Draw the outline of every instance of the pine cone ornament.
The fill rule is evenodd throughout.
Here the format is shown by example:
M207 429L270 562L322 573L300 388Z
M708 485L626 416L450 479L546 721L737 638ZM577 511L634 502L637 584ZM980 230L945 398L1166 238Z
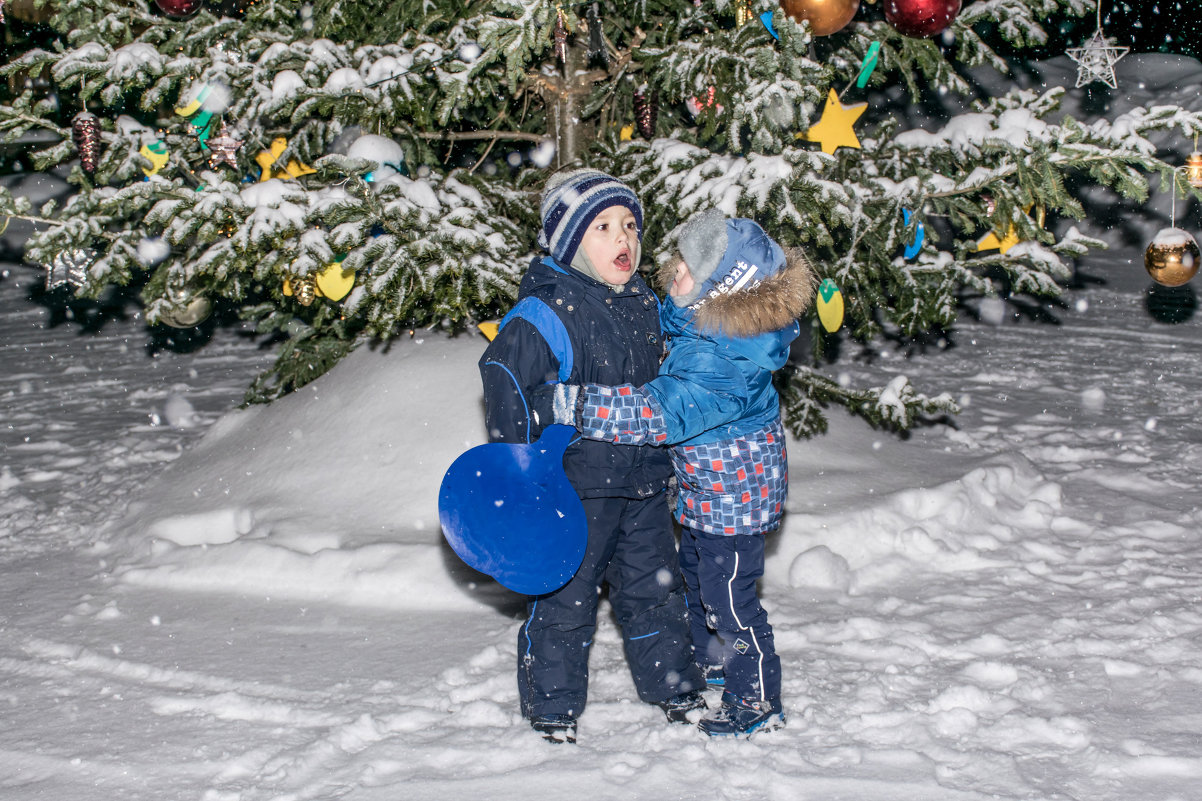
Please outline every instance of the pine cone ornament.
M637 125L642 136L649 140L655 137L658 103L657 95L651 91L644 85L635 90L633 97L633 106Z
M89 112L83 111L74 117L72 125L74 142L80 155L81 165L84 171L90 175L95 172L100 154L100 125L97 117Z

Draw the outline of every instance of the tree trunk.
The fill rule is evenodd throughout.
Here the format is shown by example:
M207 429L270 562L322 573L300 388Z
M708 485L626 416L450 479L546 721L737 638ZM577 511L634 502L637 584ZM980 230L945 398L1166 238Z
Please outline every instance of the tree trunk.
M596 136L596 122L581 119L580 111L590 92L593 84L607 75L604 71L588 71L587 66L587 52L584 47L571 44L567 48L567 58L560 71L552 77L543 79L543 95L549 109L550 133L556 145L555 165L557 169L577 161Z

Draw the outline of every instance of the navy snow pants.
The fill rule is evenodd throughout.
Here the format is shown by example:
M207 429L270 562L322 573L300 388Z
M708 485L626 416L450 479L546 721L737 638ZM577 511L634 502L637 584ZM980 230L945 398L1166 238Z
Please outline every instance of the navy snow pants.
M739 697L755 701L778 699L781 693L781 665L775 650L773 632L758 598L756 584L764 570L764 535L714 535L684 527L682 531L679 561L686 588L690 624L698 662L704 665L722 665L725 673L725 690Z
M529 718L555 714L579 716L586 704L589 650L594 637L601 585L608 584L610 601L620 626L627 660L639 698L652 704L687 691L704 688L704 679L695 665L670 513L662 493L647 499L595 498L582 500L588 520L588 545L581 568L563 588L546 595L528 598L528 618L518 631L518 684L522 715Z

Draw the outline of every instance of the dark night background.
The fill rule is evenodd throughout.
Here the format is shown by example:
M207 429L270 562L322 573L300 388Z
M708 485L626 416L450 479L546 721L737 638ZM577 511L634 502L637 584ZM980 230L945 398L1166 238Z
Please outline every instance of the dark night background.
M1202 3L1197 0L1145 0L1139 3L1128 0L1101 0L1103 33L1118 45L1131 47L1134 52L1159 52L1183 54L1202 59ZM1049 57L1062 54L1066 48L1078 46L1096 30L1097 24L1096 12L1083 17L1064 20L1057 26L1049 27L1051 39L1044 55Z

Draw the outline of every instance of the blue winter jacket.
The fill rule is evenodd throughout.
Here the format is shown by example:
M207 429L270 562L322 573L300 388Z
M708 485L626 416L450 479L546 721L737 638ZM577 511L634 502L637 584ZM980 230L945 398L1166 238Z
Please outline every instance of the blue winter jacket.
M679 489L676 512L680 523L695 529L723 535L763 533L779 527L788 482L784 432L780 420L779 397L772 383L772 373L786 364L790 345L800 332L798 323L754 337L738 338L699 333L693 325L693 311L665 302L660 315L669 350L658 377L642 386L584 386L579 423L585 436L621 443L653 442L670 445Z
M643 388L657 400L665 420L667 442L674 444L701 444L736 438L762 428L780 418L779 397L772 383L772 373L784 366L788 359L790 345L800 332L798 324L750 338L738 338L699 334L692 325L693 312L667 301L661 311L661 321L670 349L657 377Z
M597 281L548 258L534 260L520 284L518 303L502 322L499 333L478 362L484 387L485 415L490 441L528 443L540 437L542 427L533 418L530 401L533 388L548 383L644 384L656 377L663 351L659 319L659 301L639 275L634 275L620 293ZM665 489L672 474L669 455L664 449L632 444L578 440L569 447L564 458L565 473L581 497L648 497Z

